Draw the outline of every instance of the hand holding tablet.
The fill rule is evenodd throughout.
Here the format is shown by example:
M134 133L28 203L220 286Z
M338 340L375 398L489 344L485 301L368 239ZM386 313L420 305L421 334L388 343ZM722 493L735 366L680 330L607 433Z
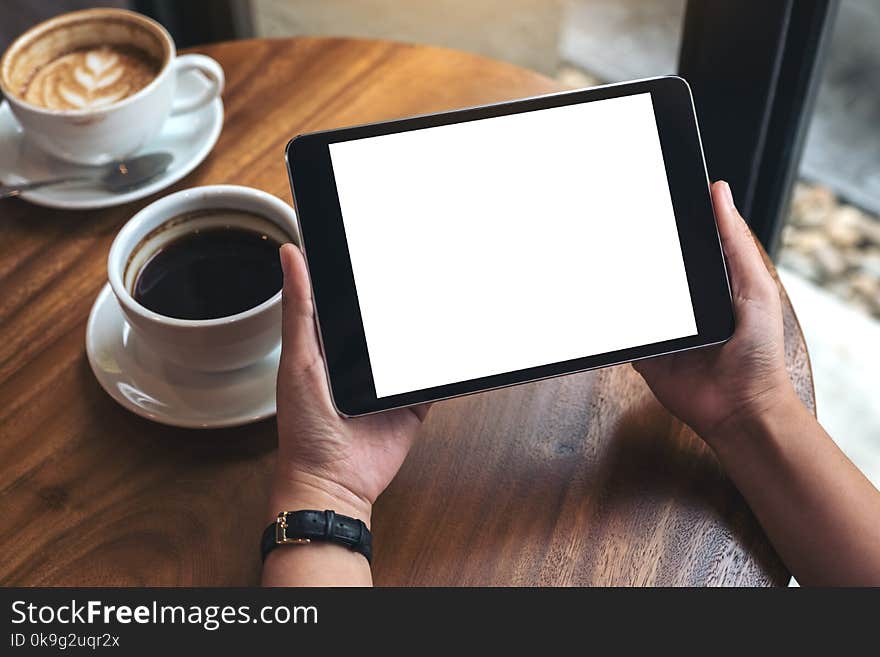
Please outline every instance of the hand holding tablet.
M685 82L678 78L659 78L434 115L301 136L288 145L288 162L333 401L341 414L359 415L721 342L733 333L733 313L691 98Z
M426 406L397 407L631 360L662 405L702 436L753 510L783 560L803 584L862 584L880 581L878 491L843 455L798 397L787 373L780 293L725 183L708 186L689 90L681 79L663 78L301 137L289 146L288 157L313 293L307 293L305 261L292 245L284 247L286 294L295 293L284 315L284 353L279 380L279 449L282 481L296 481L301 471L323 473L324 483L309 481L305 491L343 491L338 505L347 509L352 498L368 502L359 511L368 521L372 502L394 475L418 429ZM337 552L290 554L288 563L267 563L263 581L272 584L310 583L331 564L335 583L370 583L369 567ZM272 494L276 504L301 498L302 484ZM317 371L321 352L313 324L317 318L328 377ZM731 299L713 206L731 275ZM350 415L389 412L344 420L335 411ZM738 327L733 335L733 302Z

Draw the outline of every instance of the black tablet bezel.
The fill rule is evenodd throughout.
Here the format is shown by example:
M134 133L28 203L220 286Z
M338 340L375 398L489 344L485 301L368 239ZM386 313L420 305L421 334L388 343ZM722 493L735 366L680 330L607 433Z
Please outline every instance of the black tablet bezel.
M485 106L301 135L287 143L286 158L300 231L301 244L307 260L327 373L335 406L342 415L355 416L497 388L723 342L733 334L734 319L727 276L713 212L706 169L690 89L682 78L670 76L536 97ZM333 143L637 94L651 93L698 332L696 336L681 338L384 397L377 399L328 145Z

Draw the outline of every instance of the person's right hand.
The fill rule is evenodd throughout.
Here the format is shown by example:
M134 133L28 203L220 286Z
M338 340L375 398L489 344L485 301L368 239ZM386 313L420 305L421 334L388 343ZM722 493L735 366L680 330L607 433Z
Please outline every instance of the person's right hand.
M678 353L640 361L633 364L663 405L711 444L713 436L720 434L727 423L755 417L778 404L789 401L794 392L785 369L781 301L776 284L765 265L747 225L735 207L728 183L722 181L712 184L712 197L722 244L728 264L736 321L735 334L723 345Z

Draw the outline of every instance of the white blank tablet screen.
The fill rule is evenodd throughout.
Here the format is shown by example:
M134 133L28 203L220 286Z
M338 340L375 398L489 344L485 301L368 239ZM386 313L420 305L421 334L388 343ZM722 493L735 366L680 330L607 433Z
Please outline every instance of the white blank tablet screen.
M333 144L329 146L377 397L381 397L693 335L697 332L650 94L636 95Z

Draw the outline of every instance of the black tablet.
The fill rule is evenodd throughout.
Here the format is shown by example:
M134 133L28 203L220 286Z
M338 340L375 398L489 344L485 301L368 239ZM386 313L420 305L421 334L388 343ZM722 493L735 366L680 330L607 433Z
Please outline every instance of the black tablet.
M287 145L286 158L310 277L329 382L337 411L352 416L492 389L722 342L731 336L735 321L692 98L687 83L679 77L663 77L298 136Z

